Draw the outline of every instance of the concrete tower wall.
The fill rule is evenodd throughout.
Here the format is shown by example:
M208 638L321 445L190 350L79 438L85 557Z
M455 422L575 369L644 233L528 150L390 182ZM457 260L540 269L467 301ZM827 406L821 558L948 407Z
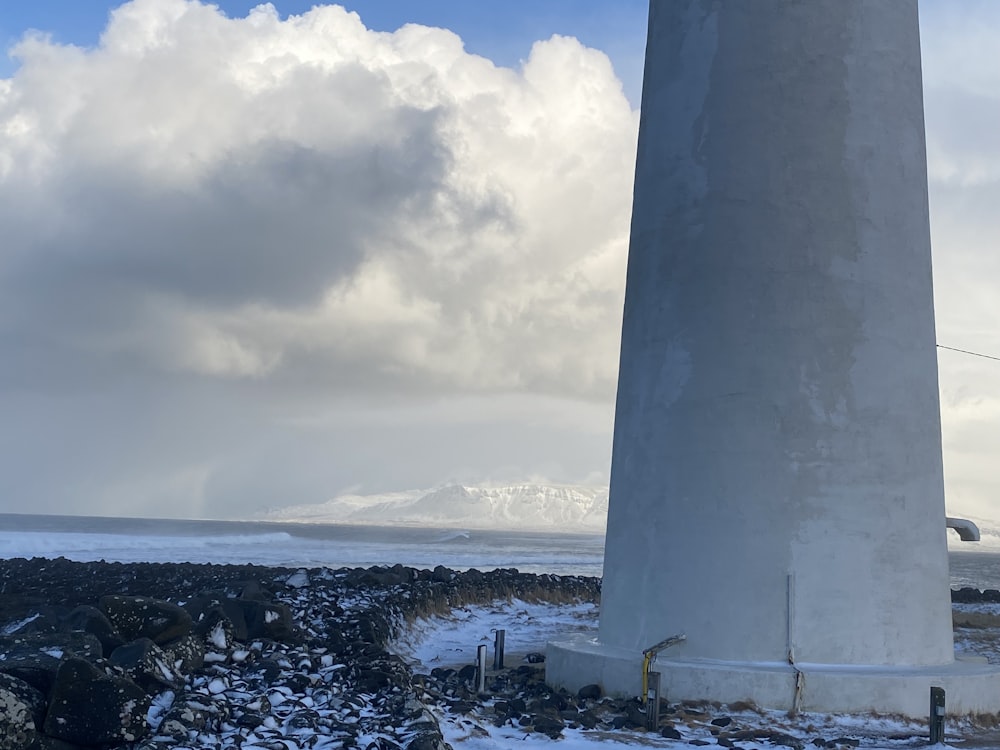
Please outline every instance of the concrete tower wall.
M688 637L670 658L787 663L789 651L796 662L855 665L941 665L953 662L931 275L917 3L913 0L656 0L651 5L623 331L600 632L601 644L634 652L678 632Z

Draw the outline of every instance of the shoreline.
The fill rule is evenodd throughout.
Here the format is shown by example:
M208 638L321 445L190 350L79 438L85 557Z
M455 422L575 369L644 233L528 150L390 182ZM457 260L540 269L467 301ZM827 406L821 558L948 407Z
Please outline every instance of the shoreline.
M296 737L296 747L368 747L361 739L407 750L433 750L445 746L437 721L419 698L423 691L401 659L387 651L389 641L407 621L446 613L457 607L503 599L574 601L596 598L600 588L598 579L525 573L508 569L456 572L439 566L432 571L404 567L331 570L177 563L81 563L58 558L0 560L0 658L0 672L20 682L20 724L5 735L22 737L20 748L53 741L155 750L168 747L261 746L289 750L288 737ZM61 716L56 701L68 663L87 662L96 669L86 675L91 692L107 685L120 692L127 682L143 687L145 699L133 694L130 718L120 728L84 726L76 737L66 726L77 719L87 725L87 716ZM190 617L185 631L167 639L152 628L121 634L109 596L138 605L142 611L156 610L158 619ZM131 662L121 650L138 643L145 649ZM179 641L195 654L178 659L174 649ZM12 687L0 680L0 698L7 699ZM259 613L256 630L248 626L251 613Z
M359 747L363 750L441 750L478 732L556 739L590 733L639 733L635 740L746 747L869 746L860 730L837 738L838 726L812 716L794 720L750 707L665 703L657 733L645 733L637 701L609 700L591 689L576 696L553 691L544 684L543 664L521 664L487 674L487 693L477 694L472 665L453 665L421 672L390 650L393 639L416 620L449 616L454 610L514 601L562 604L599 601L600 578L516 572L512 569L454 571L443 567L423 571L405 566L331 569L177 563L85 563L58 558L0 559L0 701L11 691L12 679L24 684L19 745L0 719L0 745L13 748L63 750L94 745L151 750L190 747L234 747L285 750ZM97 744L92 726L74 740L52 701L70 678L90 680L90 687L135 685L133 715L120 729L105 726ZM133 625L120 613L138 602L180 622L169 634ZM883 740L918 740L925 727L898 721L875 734ZM953 601L969 606L1000 602L1000 591L953 591ZM985 717L979 726L966 720L950 722L973 744L996 725ZM997 618L979 618L990 629Z

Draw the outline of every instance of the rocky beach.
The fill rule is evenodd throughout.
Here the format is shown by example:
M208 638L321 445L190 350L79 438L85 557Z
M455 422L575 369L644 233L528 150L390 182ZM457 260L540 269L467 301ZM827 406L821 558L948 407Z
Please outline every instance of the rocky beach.
M82 563L34 558L0 562L0 749L96 747L166 748L171 747L250 747L274 750L337 747L428 750L444 746L441 731L426 701L476 701L467 673L444 671L432 676L415 674L386 647L398 629L414 619L500 598L558 602L595 599L600 592L598 579L522 574L512 570L454 572L444 568L290 569L235 565Z
M0 750L72 750L76 748L226 748L288 750L356 747L365 750L441 750L457 739L470 742L496 731L507 737L551 741L584 731L597 738L630 731L642 741L730 747L870 747L873 734L899 748L922 742L922 727L903 722L846 724L819 717L782 718L745 706L664 704L659 726L646 733L644 711L637 701L611 700L592 685L573 695L548 689L538 657L511 659L505 669L487 671L485 693L477 690L476 669L469 661L427 668L395 653L393 642L415 623L498 602L540 602L561 606L598 601L601 583L597 578L526 574L510 569L458 572L444 568L293 569L238 565L84 563L39 558L0 560ZM958 596L967 608L1000 596L967 590Z

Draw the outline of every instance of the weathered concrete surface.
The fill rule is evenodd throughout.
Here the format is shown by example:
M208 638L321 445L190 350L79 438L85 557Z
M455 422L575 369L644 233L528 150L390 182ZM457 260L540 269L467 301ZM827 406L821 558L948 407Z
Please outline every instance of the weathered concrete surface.
M659 657L689 664L708 659L733 665L732 674L778 664L785 694L789 661L841 668L953 668L917 9L916 0L754 0L673 0L651 3L621 355L600 632L601 649L634 654L671 634L686 633L687 641ZM723 699L726 668L678 682L703 697ZM870 708L906 711L908 687L872 688ZM589 659L555 660L575 674ZM564 685L575 680L552 665L551 680ZM632 687L604 684L612 692Z

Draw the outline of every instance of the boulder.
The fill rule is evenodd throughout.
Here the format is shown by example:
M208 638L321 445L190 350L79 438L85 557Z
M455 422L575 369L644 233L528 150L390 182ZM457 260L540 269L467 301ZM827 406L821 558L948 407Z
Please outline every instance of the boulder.
M432 581L440 583L449 583L456 575L456 573L442 565L437 565L432 572Z
M120 668L135 682L149 692L159 692L164 688L178 688L184 680L174 669L171 661L161 648L148 638L139 638L114 650L109 657L109 661Z
M240 599L239 603L242 608L247 627L247 635L249 639L266 639L285 642L296 642L297 634L291 611L286 605L280 603Z
M362 692L371 693L375 693L384 688L388 687L392 682L392 676L387 672L377 669L362 669L356 679L356 686Z
M677 740L681 740L682 736L680 732L672 726L665 726L660 731L660 735L666 739Z
M242 584L239 595L239 599L247 599L261 601L269 601L273 599L273 593L262 585L259 581L247 581ZM308 583L308 577L306 574L306 583ZM300 573L305 574L304 569Z
M28 706L33 720L36 727L42 727L46 710L46 699L43 693L24 681L7 674L0 674L0 688L14 695Z
M579 688L577 695L580 700L597 700L601 698L602 694L602 687L598 684L589 684Z
M157 733L159 734L186 740L190 732L199 732L205 729L210 717L209 713L197 705L193 706L184 701L177 701L164 716Z
M111 623L101 610L88 604L82 604L70 612L66 619L66 625L72 630L91 634L100 641L105 654L109 654L125 642L115 630Z
M88 605L80 605L71 611L66 619L66 624L71 631L90 633L100 641L104 653L109 654L115 649L124 644L124 640L117 634L108 618L98 608Z
M87 633L34 633L23 635L0 637L0 673L8 674L26 682L44 694L49 694L62 658L66 656L76 656L94 661L102 657L103 649L96 637Z
M6 654L38 652L48 653L58 658L67 653L89 659L99 659L105 654L99 640L89 633L75 632L53 632L51 633L36 633L8 636L0 636L0 654Z
M186 636L192 629L192 616L183 608L175 604L144 597L110 595L100 598L100 607L118 634L128 642L140 638L148 638L158 645Z
M48 694L54 681L61 660L42 652L32 652L30 653L21 653L7 654L7 658L0 662L0 674L7 675L18 679L30 685L43 694Z
M178 672L182 675L190 674L204 666L205 656L205 643L203 639L198 637L192 633L174 641L162 645L161 648L174 672Z
M39 715L44 713L44 700L39 692L25 682L5 674L0 674L0 750L26 750L35 742Z
M230 640L245 642L248 637L246 620L243 609L238 600L222 596L204 595L195 598L185 603L184 607L190 614L195 624L194 631L202 637L209 638L216 626L221 622Z
M147 734L149 729L146 719L150 701L145 692L132 681L122 678L108 676L88 661L71 656L62 662L56 675L42 732L48 736L81 745L98 745L137 741Z
M558 739L560 736L565 725L563 721L559 719L542 715L533 717L532 726L533 731L546 735L552 739Z
M440 734L435 732L427 732L416 735L406 746L406 750L446 750L447 746L444 742Z

